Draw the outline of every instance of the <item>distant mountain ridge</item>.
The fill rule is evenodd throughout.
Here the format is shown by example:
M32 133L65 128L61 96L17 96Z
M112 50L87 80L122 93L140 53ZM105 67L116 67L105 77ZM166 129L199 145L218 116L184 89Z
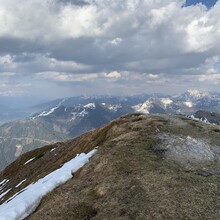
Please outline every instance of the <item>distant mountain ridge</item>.
M32 101L28 100L26 106L24 100L21 100L21 104L16 107L16 103L13 98L11 103L5 99L0 99L0 103L2 106L2 108L0 104L0 124L13 120L21 118L28 117L34 113L47 110L57 106L61 104L61 102L63 106L69 107L80 104L85 104L97 102L100 103L119 104L121 103L131 107L140 104L142 104L148 100L151 99L159 100L165 103L167 100L171 100L172 103L166 103L167 106L165 112L173 113L190 112L192 113L198 110L204 110L208 111L219 112L220 102L220 94L212 92L204 92L196 90L189 90L183 94L175 95L154 94L148 94L128 96L112 96L108 95L98 96L86 96L70 97L58 99L47 102L40 104L35 105L31 105ZM158 102L155 107L158 108ZM162 106L163 110L165 108Z
M194 91L189 90L186 93L174 96L165 96L161 94L132 96L128 97L110 96L84 96L60 99L33 107L26 110L30 112L36 110L36 113L21 120L18 120L7 123L0 126L0 169L1 169L14 160L22 153L41 147L46 144L69 139L77 136L101 126L116 118L128 113L138 112L139 113L151 113L155 114L159 113L178 114L192 115L199 110L215 112L220 112L220 95L217 93L210 93L193 90Z
M190 117L193 119L199 120L207 123L213 124L220 125L220 115L219 113L211 112L203 111L201 110L196 112Z
M188 90L188 91L182 94L173 96L155 97L147 99L146 101L135 106L134 107L135 111L139 112L148 113L159 113L164 112L174 114L192 114L197 111L201 110L220 113L220 94L216 93L200 92L202 91L192 90ZM158 109L156 110L153 109Z
M112 120L121 116L122 115L132 111L132 109L126 106L101 103L89 103L85 105L80 104L70 107L59 105L50 109L37 113L26 119L10 122L0 126L0 169L3 169L6 165L10 163L23 153L43 146L47 144L69 139L77 136L101 126Z

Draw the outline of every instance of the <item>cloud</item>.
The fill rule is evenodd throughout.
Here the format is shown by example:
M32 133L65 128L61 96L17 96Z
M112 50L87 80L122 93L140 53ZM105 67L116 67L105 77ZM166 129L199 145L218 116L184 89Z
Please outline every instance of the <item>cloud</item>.
M108 78L116 78L116 79L121 77L121 74L117 71L113 71L109 73L107 73L104 75Z
M147 78L152 79L158 79L159 77L159 75L155 74L147 74Z
M0 77L12 77L18 75L16 73L10 72L2 72L1 74L0 72Z
M7 54L8 55L0 56L0 64L2 65L6 65L14 63L13 62L13 57L11 55Z
M220 74L203 74L205 75L201 75L199 78L199 81L204 82L210 81L214 83L215 84L219 84L220 80Z
M74 75L66 73L52 72L41 72L36 74L36 77L44 79L49 80L60 82L78 82L90 80L96 79L99 76L96 74L74 74Z
M109 0L104 2L100 0L83 2L77 1L58 1L52 0L48 1L34 0L28 2L21 0L19 4L15 4L15 0L3 0L0 5L0 11L5 20L0 20L0 37L5 37L19 41L16 46L28 51L35 46L35 52L50 52L51 56L58 59L75 61L84 64L93 64L95 69L103 70L105 66L111 71L116 62L118 69L143 71L145 69L164 72L169 72L174 67L180 70L191 65L191 59L187 59L187 54L196 56L199 53L203 53L206 58L211 55L215 55L217 48L218 40L220 36L219 30L220 24L218 13L220 6L219 2L208 11L205 6L199 5L182 8L184 1L175 0L151 1L147 0L143 1L138 0L118 1ZM200 56L199 64L204 63L204 57ZM148 67L152 62L157 62L157 68L155 68L155 64ZM40 21L43 16L44 22ZM32 15L37 13L37 17ZM92 55L96 52L96 56ZM11 51L13 54L13 47Z
M94 91L98 84L105 80L114 79L115 86L120 84L123 88L129 82L139 77L156 83L166 83L169 77L182 79L186 84L184 76L189 79L191 75L202 75L217 74L219 70L220 49L219 45L220 35L220 20L219 16L220 6L220 0L210 9L201 4L185 7L185 0L117 0L49 0L45 1L39 0L20 0L18 5L17 0L1 0L0 5L0 17L5 19L0 19L0 73L17 73L12 78L20 82L24 81L39 80L51 81L63 83L70 82L84 82L90 79L94 82ZM144 87L150 88L150 84ZM194 77L195 82L199 81Z
M116 46L122 42L123 40L122 39L117 37L118 38L114 38L114 39L109 41L109 43Z
M7 81L1 81L0 84L0 96L20 96L24 95L25 91L31 87L33 85L30 83L11 83Z

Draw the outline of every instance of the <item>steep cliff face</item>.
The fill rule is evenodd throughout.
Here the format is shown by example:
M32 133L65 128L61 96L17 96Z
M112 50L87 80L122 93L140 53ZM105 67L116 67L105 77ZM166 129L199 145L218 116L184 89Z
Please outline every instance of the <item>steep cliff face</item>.
M0 173L0 181L8 180L0 194L5 193L2 197L1 204L9 200L14 194L22 191L27 186L57 169L80 153L86 153L99 146L97 152L83 168L73 174L73 178L55 189L42 199L40 204L32 215L26 219L128 219L220 219L219 211L220 163L220 151L219 126L210 125L181 116L155 115L132 114L113 121L105 126L67 142L51 145L26 153ZM15 187L24 180L23 184Z

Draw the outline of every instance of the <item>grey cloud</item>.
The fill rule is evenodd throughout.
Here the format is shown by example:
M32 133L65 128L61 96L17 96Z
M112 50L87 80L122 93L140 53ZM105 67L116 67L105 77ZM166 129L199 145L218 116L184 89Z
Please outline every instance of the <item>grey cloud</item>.
M69 3L74 5L81 6L89 5L88 1L80 0L59 0L59 2L64 3L64 4Z
M40 72L56 72L70 74L91 74L115 71L132 73L128 76L122 75L123 77L110 83L119 87L132 84L134 88L138 87L139 80L131 75L135 73L143 73L156 74L169 78L177 76L184 76L205 74L209 72L219 72L218 66L220 54L219 42L220 38L220 33L215 30L220 30L220 21L219 17L220 1L209 10L200 5L184 7L184 0L161 0L157 1L139 0L105 0L64 0L44 1L40 0L30 1L21 0L18 6L19 10L14 6L18 0L1 0L0 8L8 24L0 20L0 59L6 55L10 56L14 59L7 63L2 62L0 72L13 72L21 74L13 76L22 79L30 77ZM101 83L106 82L101 75L94 83L94 88L99 85L101 91ZM186 85L189 81L179 77ZM165 78L162 82L158 78L158 83L166 83ZM82 87L85 82L79 83Z
M48 48L49 44L46 45L41 43L40 41L33 41L25 39L13 37L7 36L9 37L3 36L5 37L0 37L0 54L10 53L12 54L19 55L23 53L44 53L48 52Z

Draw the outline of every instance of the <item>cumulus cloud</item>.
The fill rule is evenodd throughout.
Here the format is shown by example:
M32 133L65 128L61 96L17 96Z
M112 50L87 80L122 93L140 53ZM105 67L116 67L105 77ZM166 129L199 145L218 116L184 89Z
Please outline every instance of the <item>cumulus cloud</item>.
M104 75L108 78L120 78L121 76L121 74L117 71L113 71L109 73L107 73Z
M13 63L13 57L9 54L1 56L0 57L0 64L3 65L8 65Z
M190 75L207 76L218 74L220 51L219 43L220 37L220 20L219 16L220 6L220 0L209 10L205 5L199 4L185 7L185 0L116 0L32 0L28 1L22 0L1 0L0 5L0 49L0 73L13 72L19 75L21 81L25 78L35 80L41 79L59 82L72 82L93 80L98 85L104 78L113 79L114 83L124 85L129 81L132 85L132 79L142 78L159 84L163 78L165 84L168 77L176 77L180 80ZM195 82L199 80L194 76ZM18 79L17 75L13 77Z
M36 76L37 77L44 79L49 80L60 82L78 82L92 80L97 78L98 76L99 75L92 73L94 74L74 74L74 75L66 73L52 72L40 72L42 73L37 73Z
M158 79L159 77L159 75L157 74L147 74L147 77L150 79Z

